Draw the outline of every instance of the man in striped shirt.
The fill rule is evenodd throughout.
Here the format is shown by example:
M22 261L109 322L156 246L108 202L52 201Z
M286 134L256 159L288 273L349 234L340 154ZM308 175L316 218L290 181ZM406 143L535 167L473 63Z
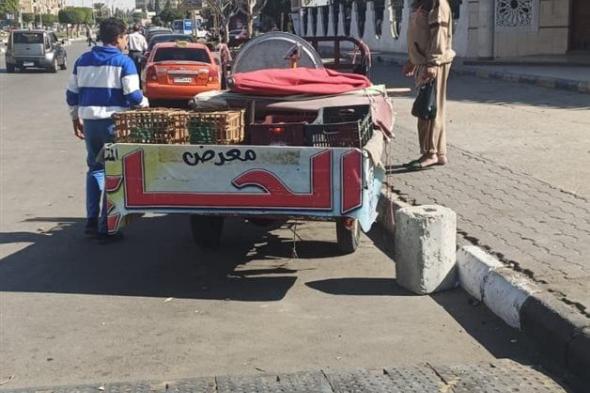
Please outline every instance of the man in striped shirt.
M114 239L107 235L106 216L106 196L104 192L104 164L98 156L104 144L114 142L114 124L111 117L114 113L133 107L148 107L148 102L139 88L139 77L133 61L122 52L127 45L126 24L119 19L109 18L100 23L100 36L103 46L96 46L90 51L83 54L76 62L66 92L66 97L73 123L74 136L86 142L88 171L86 182L86 200L87 220L85 233L91 236L98 235L100 242L107 242Z

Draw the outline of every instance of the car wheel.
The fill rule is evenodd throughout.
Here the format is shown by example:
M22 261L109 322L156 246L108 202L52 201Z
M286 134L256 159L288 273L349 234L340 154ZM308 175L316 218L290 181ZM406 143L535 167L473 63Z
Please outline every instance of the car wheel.
M57 73L58 71L58 64L57 59L54 59L52 64L49 69L50 72L53 73Z
M63 70L67 70L67 57L65 57L63 58L63 62L60 66L60 69Z
M14 73L16 68L14 64L8 64L7 63L6 68L7 73Z

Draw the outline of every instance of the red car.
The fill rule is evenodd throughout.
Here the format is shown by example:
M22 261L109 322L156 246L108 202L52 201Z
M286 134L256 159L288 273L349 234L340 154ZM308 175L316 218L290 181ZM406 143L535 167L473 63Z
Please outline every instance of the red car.
M145 96L153 100L181 100L190 99L195 95L202 92L220 89L220 68L206 45L186 42L166 42L155 45L146 61L146 65L142 73L143 91Z

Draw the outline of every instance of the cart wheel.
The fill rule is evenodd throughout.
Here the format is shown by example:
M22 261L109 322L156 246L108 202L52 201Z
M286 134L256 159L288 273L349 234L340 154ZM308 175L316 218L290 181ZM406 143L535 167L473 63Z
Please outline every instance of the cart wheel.
M360 225L358 219L343 218L337 221L336 226L337 237L337 241L338 247L343 253L348 254L355 252L360 242L361 230Z
M212 216L190 215L190 221L191 229L194 242L201 247L207 249L215 249L219 247L224 223L224 217Z

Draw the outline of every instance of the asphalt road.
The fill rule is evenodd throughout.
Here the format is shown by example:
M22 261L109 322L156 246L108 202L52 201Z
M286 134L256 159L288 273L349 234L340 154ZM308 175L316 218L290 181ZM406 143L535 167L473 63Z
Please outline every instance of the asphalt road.
M296 244L299 259L292 259L293 235L287 226L268 231L235 221L228 225L220 252L203 253L192 244L186 216L154 216L141 219L127 227L125 241L107 246L98 245L82 237L84 204L84 146L73 137L66 109L64 90L70 71L55 74L32 72L0 75L0 233L0 383L1 388L89 383L108 381L160 380L217 375L289 372L321 368L327 370L385 367L423 363L464 364L509 358L525 364L538 362L526 339L502 323L483 306L473 304L461 289L430 296L414 296L396 285L394 263L383 249L391 240L377 230L364 237L358 253L338 257L335 246L334 224L301 223L296 230L301 239ZM85 47L76 43L68 49L71 64Z

